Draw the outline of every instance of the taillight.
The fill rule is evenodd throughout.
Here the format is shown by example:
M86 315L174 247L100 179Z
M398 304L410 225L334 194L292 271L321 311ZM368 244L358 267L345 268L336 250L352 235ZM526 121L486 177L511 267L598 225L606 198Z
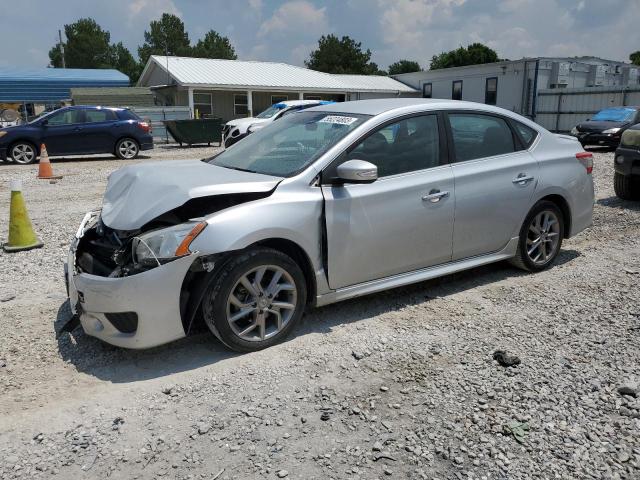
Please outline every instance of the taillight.
M150 123L149 123L145 121L141 121L137 122L139 128L143 130L144 132L149 133L152 131Z
M591 174L593 170L593 154L589 152L580 152L575 154L575 156L578 161L584 166L588 174Z

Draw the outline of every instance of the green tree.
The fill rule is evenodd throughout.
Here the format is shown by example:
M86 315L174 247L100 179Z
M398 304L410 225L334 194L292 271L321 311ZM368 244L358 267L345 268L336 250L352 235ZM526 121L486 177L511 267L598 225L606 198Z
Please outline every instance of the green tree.
M120 42L111 46L110 59L110 66L125 74L129 77L131 84L135 84L140 76L143 66L135 60L133 56L127 48Z
M64 29L67 41L64 45L64 57L67 68L106 68L110 67L110 55L111 51L110 42L110 32L103 30L92 18L82 18L71 24L65 25ZM52 67L62 67L62 56L60 50L60 45L58 44L49 51L49 56Z
M190 41L183 22L180 18L173 14L163 13L161 20L155 20L150 22L150 30L144 32L145 41L143 45L139 46L138 51L140 62L143 66L147 63L148 59L151 55L160 55L189 56L192 52Z
M377 64L370 61L371 57L371 53L369 49L363 52L361 42L357 42L348 36L344 36L340 39L332 34L320 37L318 44L318 48L310 53L309 60L305 61L305 65L309 68L315 70L328 73L341 74L363 74L367 75L382 74L386 74L379 70Z
M640 50L630 54L629 57L630 61L635 65L639 65L640 67Z
M463 47L447 52L444 52L438 55L434 55L431 61L430 70L477 64L492 63L500 60L496 52L489 47L480 43L474 43L465 48Z
M394 75L398 74L416 72L421 71L421 68L418 62L409 60L402 59L390 65L388 71L389 75Z
M199 58L225 59L236 60L237 56L234 48L227 37L223 37L213 30L209 30L203 39L199 40L193 48L192 55Z

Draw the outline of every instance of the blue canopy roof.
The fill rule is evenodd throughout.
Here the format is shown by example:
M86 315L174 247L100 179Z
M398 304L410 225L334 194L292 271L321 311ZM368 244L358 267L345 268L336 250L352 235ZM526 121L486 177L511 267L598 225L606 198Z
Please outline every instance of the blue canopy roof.
M129 85L129 78L119 71L112 69L69 69L51 68L23 69L6 67L0 69L0 102L33 102L52 103L71 98L70 89L78 87L113 87Z

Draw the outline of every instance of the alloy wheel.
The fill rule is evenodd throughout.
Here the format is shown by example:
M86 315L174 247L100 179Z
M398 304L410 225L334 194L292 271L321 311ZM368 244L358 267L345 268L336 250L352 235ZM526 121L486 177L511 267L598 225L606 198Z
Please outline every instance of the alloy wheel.
M119 144L118 149L121 157L125 159L132 159L137 155L138 151L138 147L136 143L132 140L124 140Z
M21 143L14 146L11 150L11 156L14 162L21 164L27 164L31 163L35 160L36 156L36 152L33 146L25 143Z
M297 306L297 287L291 275L281 267L274 265L263 265L247 272L241 276L232 289L227 300L227 320L234 333L243 340L255 342L266 340L276 335L284 329L292 318Z
M543 210L534 217L530 223L527 236L526 247L527 255L534 264L541 266L549 262L554 256L560 241L560 223L558 218L554 212L549 210Z

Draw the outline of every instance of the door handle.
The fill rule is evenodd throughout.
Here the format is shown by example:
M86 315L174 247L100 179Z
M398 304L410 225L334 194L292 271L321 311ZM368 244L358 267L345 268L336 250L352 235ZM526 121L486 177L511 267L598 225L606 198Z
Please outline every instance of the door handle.
M433 189L426 195L422 197L423 202L424 201L428 201L432 203L436 203L440 201L440 200L449 196L449 192L447 191L442 191L435 189Z
M535 177L526 174L524 173L520 173L517 177L512 180L512 183L522 185L524 185L529 182L535 179L533 178Z

